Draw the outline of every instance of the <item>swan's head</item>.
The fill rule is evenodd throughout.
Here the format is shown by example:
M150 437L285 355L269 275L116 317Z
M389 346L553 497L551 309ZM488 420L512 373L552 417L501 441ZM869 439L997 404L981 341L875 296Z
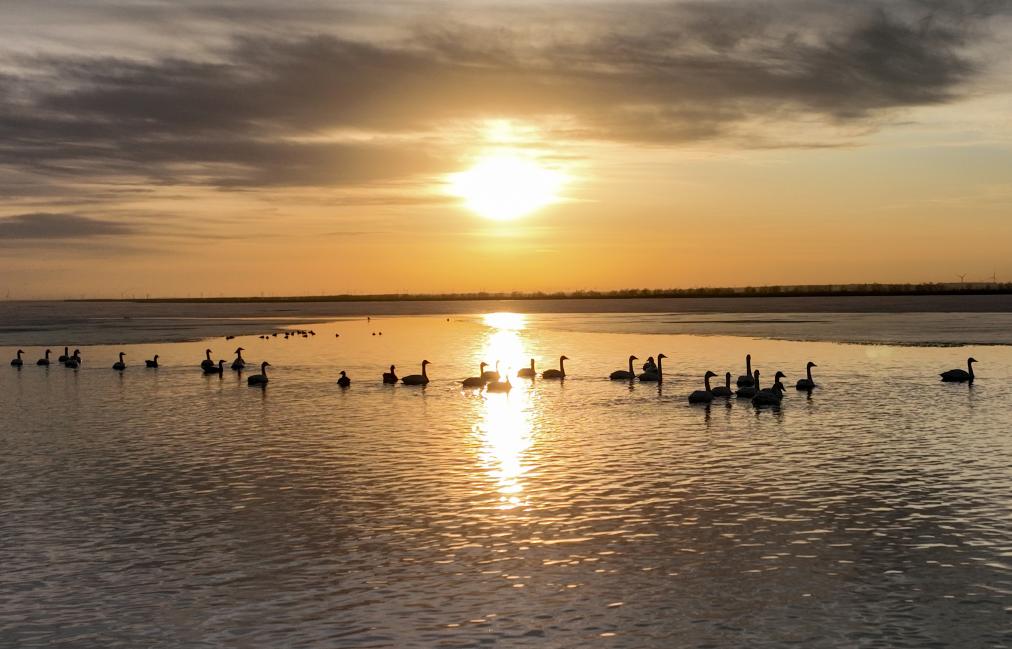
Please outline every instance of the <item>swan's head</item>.
M712 378L717 376L718 375L711 371L707 371L704 376L704 379L707 379Z
M662 354L659 354L657 358L660 359L664 359L668 358L665 354L661 353Z
M395 365L391 365L390 368L391 373L394 372L395 369Z
M346 372L342 370L340 373L341 376L344 377L346 376Z
M484 370L484 368L488 366L488 364L484 362L481 362L480 365L480 369L483 370Z
M630 361L638 360L638 357L634 356L636 355L631 355L629 358Z
M568 360L570 359L566 356L564 355L560 357L560 361Z
M751 361L751 356L752 355L748 354L746 356L746 361L749 362Z
M807 365L808 369L809 368L817 367L817 365L813 362L808 362Z
M243 349L245 348L239 347L236 349L236 353L238 353L242 351L246 351Z
M760 371L758 370L754 370L754 372L753 372L755 380L758 381L760 375Z
M261 368L270 367L271 365L271 364L265 361L261 363Z
M726 372L725 377L728 380L730 380L732 376L732 373L730 372Z
M26 352L22 351L24 350L18 349L16 353L18 355L24 354Z
M47 355L52 353L50 349L46 349L45 352L46 356Z
M75 348L74 355L78 355L80 354L80 350Z
M205 352L207 354L211 354L211 349L206 349Z
M159 355L155 354L157 355L154 355L153 359L156 360L159 358Z
M119 356L120 360L122 360L125 355L125 353L121 352L120 351Z
M974 363L978 362L977 360L971 357L971 358L968 359L968 363Z
M422 363L423 366L425 366L432 363L428 362L430 361L424 360L423 360Z
M786 378L786 376L783 372L779 371L777 371L775 375L775 381L777 381L782 378Z

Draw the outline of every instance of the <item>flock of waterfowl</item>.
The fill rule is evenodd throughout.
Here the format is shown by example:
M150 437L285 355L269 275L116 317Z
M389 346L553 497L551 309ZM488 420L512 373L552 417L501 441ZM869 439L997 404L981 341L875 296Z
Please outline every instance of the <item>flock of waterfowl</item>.
M746 355L745 374L736 378L736 390L732 390L732 372L725 372L725 385L711 386L711 380L719 375L708 370L703 377L704 389L694 391L688 395L689 403L709 403L718 398L749 399L755 406L778 406L786 393L782 380L787 376L781 371L775 371L772 385L763 389L760 383L760 371L752 368L751 355ZM500 373L498 360L494 370L488 370L489 363L480 362L478 375L461 380L462 389L484 391L488 393L509 393L513 387L508 373ZM661 352L655 360L651 356L639 372L634 368L635 354L628 357L628 369L615 370L607 377L613 381L662 383L664 379L663 360L668 357ZM429 384L427 368L431 363L424 359L421 364L421 373L398 377L394 364L382 376L382 383L421 386ZM974 382L973 364L978 361L972 357L967 360L967 370L953 369L939 374L943 382ZM224 375L226 360L212 360L212 349L207 349L199 366L205 375ZM72 355L66 346L56 361L71 369L79 368L82 362L80 349L75 349ZM563 354L559 359L559 367L544 370L540 377L545 380L564 380L567 376L564 362L570 359ZM812 368L818 367L813 361L806 364L806 377L798 380L795 386L797 390L810 392L817 387L812 376ZM267 369L271 364L265 361L260 364L260 373L246 377L249 386L265 386L268 382ZM516 371L516 378L532 380L536 379L535 359L531 359L530 366ZM241 354L245 349L239 346L234 352L236 356L230 368L241 373L247 365ZM112 369L121 372L126 369L125 353L119 352L119 360L112 365ZM342 369L337 384L343 388L351 387L351 380ZM49 366L52 352L47 348L42 358L37 360L37 366ZM11 365L18 368L23 366L23 350L18 349ZM159 355L145 361L146 368L158 368ZM298 334L307 337L316 333L299 330Z

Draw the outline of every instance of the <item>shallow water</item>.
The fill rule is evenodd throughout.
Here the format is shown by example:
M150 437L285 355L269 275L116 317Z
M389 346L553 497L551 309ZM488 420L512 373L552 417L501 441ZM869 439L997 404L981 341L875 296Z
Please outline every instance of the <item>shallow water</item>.
M204 377L196 367L207 343L83 347L83 369L36 368L34 347L21 371L0 366L0 646L417 647L523 646L556 647L786 646L1007 647L1012 599L1012 471L1012 348L896 347L645 333L609 333L609 316L583 315L578 327L564 316L408 317L312 324L314 338L210 340L217 359L241 344L251 365L267 358L271 380L266 390L247 388L244 376ZM811 358L820 387L810 397L791 389L780 410L759 409L732 399L701 408L685 402L705 370L741 372L746 351L766 377L782 368L791 386ZM562 352L570 357L566 382L517 382L510 396L461 393L457 380L475 374L481 359L520 368L533 355L544 370ZM605 381L630 353L643 356L667 354L662 386ZM412 374L423 357L432 362L428 387L384 386L377 381L386 364ZM936 372L963 365L968 354L981 360L974 386L940 384ZM121 349L130 367L122 374L108 369ZM342 368L354 379L346 392L333 384ZM141 361L156 353L163 367L148 371Z

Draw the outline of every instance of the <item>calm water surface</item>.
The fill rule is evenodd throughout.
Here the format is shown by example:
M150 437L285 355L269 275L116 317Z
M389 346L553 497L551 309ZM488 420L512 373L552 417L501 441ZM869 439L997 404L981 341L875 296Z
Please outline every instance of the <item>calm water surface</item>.
M5 366L15 349L0 347L0 646L9 647L735 647L996 647L1012 645L1012 350L1008 347L897 347L646 333L609 333L609 317L586 315L578 328L560 316L408 317L311 325L318 336L83 348L83 369L37 368L32 347L21 371ZM732 399L701 408L685 402L706 369L741 374L746 351L767 377L782 368L791 386L813 359L820 388L809 398L791 389L780 410L760 410ZM544 370L563 352L571 358L566 382L518 381L510 396L462 393L458 384L484 360L522 368L533 355ZM266 358L273 366L266 390L247 388L244 376L204 377L197 368L206 345L227 360L238 342L252 365ZM667 354L663 386L611 382L603 379L632 353L642 357ZM429 387L384 386L377 381L386 364L412 374L423 357L431 361ZM981 360L974 386L939 384L937 371L962 366L970 354ZM121 349L130 367L122 374L108 369ZM346 392L333 383L342 368L354 379ZM148 371L141 362L157 352L163 367Z

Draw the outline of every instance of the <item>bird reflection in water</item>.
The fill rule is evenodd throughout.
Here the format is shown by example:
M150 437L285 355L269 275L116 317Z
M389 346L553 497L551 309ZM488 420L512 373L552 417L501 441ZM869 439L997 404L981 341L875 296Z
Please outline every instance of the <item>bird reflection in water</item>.
M529 450L533 442L533 406L530 383L525 381L516 383L509 394L486 394L481 402L480 418L471 430L478 444L477 460L488 477L493 481L498 497L498 509L507 510L526 504L524 494L524 477L530 469ZM527 357L520 333L526 324L523 314L493 313L484 315L483 320L490 329L484 343L479 349L479 355L485 359L502 361L502 366L512 377L519 362L526 365Z

